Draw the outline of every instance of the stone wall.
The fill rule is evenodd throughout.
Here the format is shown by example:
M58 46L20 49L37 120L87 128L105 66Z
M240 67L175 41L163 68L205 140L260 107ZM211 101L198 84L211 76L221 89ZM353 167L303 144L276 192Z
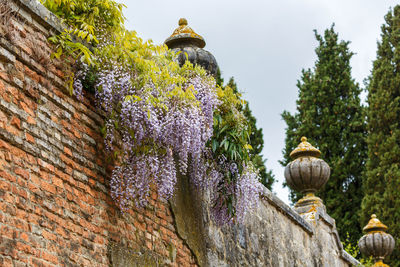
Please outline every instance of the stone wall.
M13 12L0 19L0 198L0 266L128 266L163 266L167 264L174 266L189 266L196 265L192 252L177 233L169 203L158 201L154 193L149 207L143 210L135 210L127 214L121 214L109 196L108 174L111 167L106 165L102 138L99 133L99 128L102 124L102 118L96 113L91 94L81 101L69 95L65 87L65 67L62 62L50 60L51 49L46 39L62 28L57 19L36 1L8 1L0 1L0 8L11 8Z
M99 129L102 124L102 117L94 107L92 94L86 93L83 101L79 101L68 93L65 84L67 67L60 61L50 59L51 47L46 41L49 36L63 29L57 18L34 0L0 0L0 12L5 8L11 8L12 12L0 19L0 266L230 266L349 266L359 263L343 251L333 220L323 211L312 211L302 217L265 189L262 202L257 212L248 215L244 224L219 228L210 221L206 194L201 196L191 190L190 184L186 177L180 177L175 196L170 202L161 202L153 192L150 204L146 209L121 214L109 195L109 175L113 164L107 162Z
M344 251L335 227L335 221L325 213L324 209L314 210L301 216L280 200L266 188L263 193L262 203L255 213L248 214L243 224L220 229L208 222L207 257L210 266L272 266L276 267L303 266L327 267L358 266L359 262Z

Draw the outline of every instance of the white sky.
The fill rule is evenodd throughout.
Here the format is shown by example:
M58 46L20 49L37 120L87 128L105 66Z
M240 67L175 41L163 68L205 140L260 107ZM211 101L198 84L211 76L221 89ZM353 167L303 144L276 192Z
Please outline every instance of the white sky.
M283 0L278 1L264 0L169 0L121 1L128 7L123 11L128 20L126 25L128 29L137 31L142 39L151 39L156 43L162 43L178 25L179 18L185 17L192 28L205 38L207 44L205 48L215 56L226 82L233 75L240 90L244 91L244 98L250 102L250 107L257 120L257 126L263 128L264 138L264 156L267 160L267 168L272 170L277 180L272 190L284 201L289 204L288 190L282 187L284 169L278 162L282 157L286 126L280 115L285 109L293 113L296 108L295 104L298 94L296 83L300 76L302 68L312 68L316 59L314 51L317 43L314 37L313 28L322 33L334 23L340 39L351 41L350 49L357 54L352 58L353 76L362 86L365 78L369 75L376 52L376 43L380 36L380 28L384 21L384 16L397 2L393 0Z

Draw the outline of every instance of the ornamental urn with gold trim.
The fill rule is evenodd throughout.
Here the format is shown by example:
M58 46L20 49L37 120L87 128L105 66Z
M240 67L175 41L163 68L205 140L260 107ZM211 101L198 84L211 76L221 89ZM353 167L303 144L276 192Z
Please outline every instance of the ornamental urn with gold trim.
M206 43L203 37L196 33L192 28L188 26L188 22L185 18L181 18L178 23L180 25L174 31L171 36L166 39L165 43L169 49L173 50L177 55L176 61L182 66L188 59L192 64L201 66L211 74L216 76L218 72L218 65L216 60L214 56L208 51L204 49Z
M382 223L380 221L374 213L369 222L363 229L367 233L363 236L362 236L358 243L360 250L364 255L373 257L375 261L374 267L390 267L383 263L384 258L392 253L395 245L395 240L391 235L386 233L388 227Z
M306 137L302 137L301 142L296 149L291 152L290 155L293 159L285 168L285 175L286 181L290 188L306 195L296 203L295 207L298 207L314 203L322 206L322 201L317 197L314 194L325 185L329 178L330 174L330 167L325 161L319 158L321 153L318 149L314 147L308 142Z

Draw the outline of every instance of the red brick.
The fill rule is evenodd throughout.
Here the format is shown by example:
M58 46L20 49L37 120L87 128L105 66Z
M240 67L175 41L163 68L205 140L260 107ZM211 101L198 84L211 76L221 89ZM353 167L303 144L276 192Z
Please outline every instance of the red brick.
M14 204L15 198L16 197L9 192L6 192L5 197L4 195L4 199L6 202Z
M3 95L5 91L5 87L4 83L0 80L0 92L1 94L0 95Z
M25 133L26 140L31 143L35 143L35 140L33 136L28 133Z
M54 172L55 169L53 165L49 164L46 162L40 159L38 159L38 164L44 168L50 170L48 171Z
M14 116L11 120L10 124L14 126L19 129L21 129L21 122L19 118L15 117Z
M10 148L10 146L4 141L0 139L0 149L4 149L9 150Z
M48 240L56 241L57 239L56 235L45 230L43 230L42 234L45 239Z
M72 157L72 153L70 149L68 147L64 147L64 153Z
M63 181L60 179L54 176L51 178L53 184L58 187L62 188L63 186Z
M80 139L81 137L81 135L77 130L73 129L73 133L76 138Z
M17 128L12 125L8 126L10 125L6 125L5 128L5 130L13 135L18 136L20 136L20 132Z
M55 194L57 192L55 186L51 184L44 181L42 181L41 184L41 188L51 193Z
M5 101L9 103L11 103L11 98L9 94L8 93L4 93L4 95L2 96Z
M34 82L38 83L39 81L39 75L35 72L31 70L28 66L25 66L25 71L26 75L28 75Z
M55 233L65 238L69 238L68 237L66 234L65 230L61 227L57 227L55 232L57 232Z
M44 251L41 256L43 259L47 261L52 263L57 264L58 262L57 256L54 255L46 252Z
M153 248L151 241L147 241L146 239L145 243L146 247L150 250L154 249Z
M36 121L33 117L29 116L28 115L27 122L27 123L35 125L36 123Z
M96 174L91 170L87 168L83 168L84 173L88 176L91 177L96 177Z
M21 239L26 242L30 241L29 240L29 237L27 233L26 232L22 232L20 235L20 239Z
M1 126L2 125L3 125L2 127L4 128L4 123L7 123L8 119L7 115L3 112L0 110L0 122L2 122Z
M26 220L28 216L27 212L23 211L25 210L17 209L16 212L16 217L22 220Z
M23 231L28 232L30 227L29 226L25 220L21 220L17 218L14 218L13 223L15 228L17 228Z
M65 164L63 168L53 165L39 156L37 157L29 151L22 150L0 139L0 176L3 181L0 185L0 189L6 192L0 200L0 222L6 234L1 236L17 242L16 250L12 257L31 266L51 266L68 264L57 261L61 256L75 265L84 266L105 266L109 264L107 260L107 249L110 242L123 242L127 247L137 250L144 248L152 250L162 257L169 257L168 253L165 249L164 242L173 242L179 250L177 260L185 266L195 266L193 256L188 248L177 235L172 215L167 202L160 202L153 186L149 198L151 206L157 211L135 208L122 215L117 206L111 198L109 192L103 192L101 188L109 188L110 174L115 165L107 162L103 155L104 146L102 138L97 129L99 122L85 116L96 110L88 99L93 100L91 95L81 103L71 96L48 75L60 75L67 72L64 62L55 60L48 66L41 66L39 62L33 62L38 72L33 71L32 67L17 61L15 75L24 83L24 88L20 90L5 84L9 76L5 71L0 63L0 97L7 102L13 101L29 115L25 118L11 116L5 112L0 112L0 126L10 132L24 138L28 143L35 144L38 140L32 132L20 130L23 123L27 123L29 127L36 126L36 112L39 94L48 100L42 103L48 109L51 120L63 127L59 134L66 139L70 139L78 145L75 152L86 159L84 166L74 157L70 147L63 147L61 151L53 155ZM64 119L65 108L54 101L55 95L76 109L71 120ZM38 32L32 44L24 43L23 46L46 46L43 51L50 51L45 36ZM88 182L78 181L73 175L74 171L80 171L88 177ZM81 139L83 133L87 134L99 144L94 145ZM35 32L30 25L26 23L26 39ZM95 244L95 250L87 253L86 244ZM103 175L97 171L98 166L107 170L108 175ZM31 82L27 82L26 76L30 78ZM39 90L37 83L42 84ZM51 133L48 137L55 137ZM45 134L47 129L42 129Z
M16 249L19 251L26 252L24 253L32 254L33 250L32 250L31 246L28 245L21 242L17 242L16 245Z
M11 186L10 183L4 181L0 181L0 189L4 191L10 191ZM0 177L2 177L2 173L0 173Z
M58 123L59 120L58 119L56 116L51 116L51 120L56 123Z
M14 173L28 180L30 175L28 171L20 168L17 168L17 170L16 168L14 172L16 172Z
M17 237L18 233L14 230L7 226L3 226L0 228L0 232L2 237L6 237L10 239L15 239Z
M13 86L7 86L6 89L6 91L10 93L10 95L14 96L15 98L18 94L19 90Z

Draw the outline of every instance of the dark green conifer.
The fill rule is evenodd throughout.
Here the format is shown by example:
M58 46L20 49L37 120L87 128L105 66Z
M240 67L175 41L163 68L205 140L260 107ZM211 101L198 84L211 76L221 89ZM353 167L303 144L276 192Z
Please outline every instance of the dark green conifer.
M393 267L400 267L400 252L399 248L400 240L400 6L396 6L394 9L389 11L385 18L385 23L381 28L381 40L378 44L377 57L373 64L373 69L368 82L368 109L367 113L368 121L367 125L368 133L367 141L368 147L368 156L364 186L364 197L362 203L362 211L361 222L364 226L372 214L375 213L381 221L389 227L389 233L392 234L396 241L396 247L391 257L391 261L385 261Z
M361 228L359 222L359 213L362 197L361 185L363 168L366 156L365 131L365 120L364 111L359 96L361 90L351 75L350 59L354 54L348 49L349 42L338 41L338 36L333 27L324 31L323 37L315 31L315 36L319 44L315 51L317 55L317 60L313 69L303 70L301 78L297 85L299 92L299 97L297 101L297 112L293 115L286 111L281 114L287 125L286 132L286 143L283 152L284 159L280 163L285 166L291 161L289 154L299 143L301 136L306 136L310 142L321 150L323 159L331 166L331 176L325 187L317 194L323 201L329 214L334 218L341 237L345 238L348 232L353 246L361 236ZM291 191L291 199L294 203L299 197L298 192Z

